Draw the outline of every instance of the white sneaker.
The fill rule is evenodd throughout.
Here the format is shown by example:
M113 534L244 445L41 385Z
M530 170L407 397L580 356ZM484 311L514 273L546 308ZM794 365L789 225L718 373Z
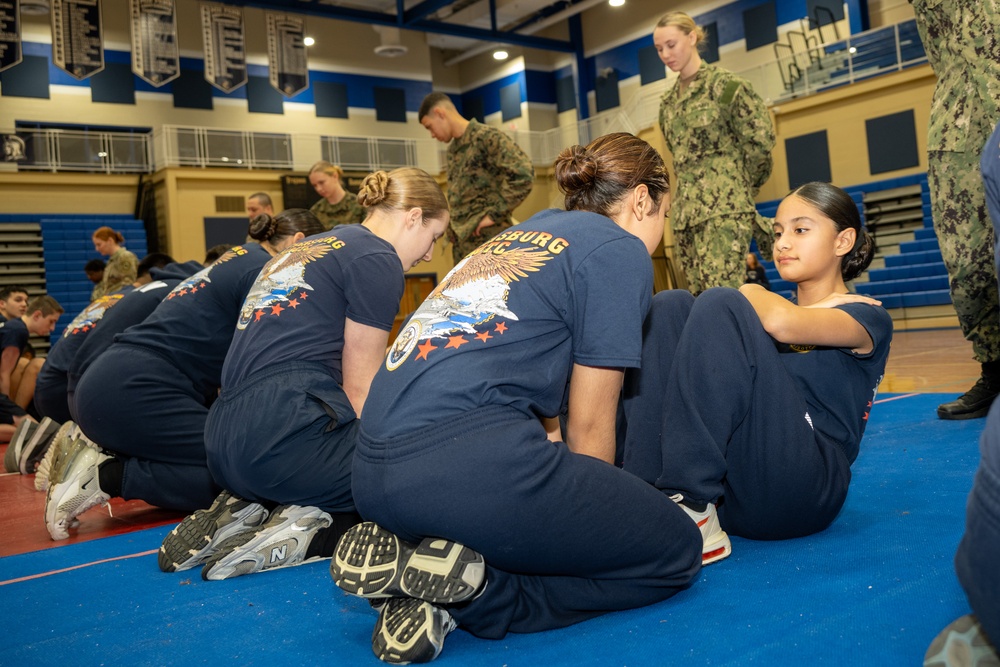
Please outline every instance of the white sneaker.
M457 627L457 623L447 611L428 602L410 598L391 598L381 607L372 638L372 648L375 655L382 661L394 664L402 664L430 662L440 654L445 637Z
M709 503L704 511L697 512L680 502L684 497L679 493L669 497L682 508L695 522L701 532L703 539L703 547L702 566L707 565L728 557L732 551L730 540L726 532L722 530L718 518L715 504Z
M57 452L61 449L65 450L81 433L78 426L73 421L68 421L60 427L39 463L35 473L34 487L37 491L46 491L49 485L49 479Z
M98 475L98 466L112 457L90 447L81 439L77 439L66 453L60 470L55 471L57 475L50 478L45 507L45 518L46 526L53 540L60 540L68 538L68 530L76 516L95 506L106 504L111 496L100 489Z

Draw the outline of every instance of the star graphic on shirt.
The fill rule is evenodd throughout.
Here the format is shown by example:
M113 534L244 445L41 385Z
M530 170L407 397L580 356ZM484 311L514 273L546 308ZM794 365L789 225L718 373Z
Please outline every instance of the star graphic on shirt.
M255 311L255 321L259 321L264 314L263 310L259 310Z
M280 317L280 313L286 308L284 308L279 304L275 304L272 308L272 314Z
M288 302L288 307L295 308L299 305L299 303L298 299L293 299Z
M464 344L470 342L461 335L454 335L449 337L449 341L445 348L445 349L452 348L458 349Z
M484 331L477 333L475 337L479 339L485 343L494 336L490 335L488 331Z
M508 329L504 322L498 322L496 325L495 331L501 334L506 333L504 332Z
M308 296L307 292L303 291L301 292L300 293L300 298L303 300L305 300Z
M420 351L416 358L417 359L428 359L428 355L431 351L436 349L436 346L429 340L428 340L418 346L418 348Z

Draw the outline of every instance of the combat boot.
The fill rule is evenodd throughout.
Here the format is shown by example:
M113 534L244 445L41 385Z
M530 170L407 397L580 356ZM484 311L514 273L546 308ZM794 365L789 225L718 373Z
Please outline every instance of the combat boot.
M981 418L986 416L994 400L1000 392L1000 361L982 363L982 375L971 389L954 401L939 405L936 411L940 419L957 420Z

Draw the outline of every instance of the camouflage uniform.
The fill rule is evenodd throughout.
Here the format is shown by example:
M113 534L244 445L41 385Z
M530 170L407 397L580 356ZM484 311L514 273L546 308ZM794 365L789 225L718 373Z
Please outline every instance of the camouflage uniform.
M135 255L122 246L108 258L104 271L102 281L94 287L91 296L91 302L107 294L111 294L125 287L133 284L137 278L137 269L138 261Z
M771 250L771 221L757 213L753 197L770 176L775 135L772 122L764 102L746 81L727 71L703 62L695 77L684 90L677 84L661 97L659 124L673 158L676 186L670 217L677 249L691 291L696 294L712 286L738 287L744 282L745 262L752 234L757 239L763 256L769 258Z
M366 211L359 203L355 194L345 191L345 196L337 205L331 204L323 197L309 209L319 220L327 231L338 225L360 223L366 218Z
M965 337L972 343L974 356L979 362L1000 361L1000 309L993 253L994 235L987 211L979 164L981 152L1000 114L1000 0L911 0L926 53L938 80L933 94L928 135L928 177L934 226L949 275L951 295Z
M532 189L534 173L530 159L516 143L499 129L482 124L472 119L461 137L452 139L447 150L448 198L451 218L448 234L456 263L472 250L512 225L511 212L525 199ZM497 224L483 229L479 236L473 236L477 226L486 214Z

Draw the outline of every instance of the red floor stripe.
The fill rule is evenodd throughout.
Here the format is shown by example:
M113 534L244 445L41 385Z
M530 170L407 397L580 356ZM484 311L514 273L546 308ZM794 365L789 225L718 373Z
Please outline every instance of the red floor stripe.
M115 561L145 556L157 553L159 549L153 549L147 551L99 560L70 567L4 581L0 581L0 586L2 586L45 577L78 569Z

